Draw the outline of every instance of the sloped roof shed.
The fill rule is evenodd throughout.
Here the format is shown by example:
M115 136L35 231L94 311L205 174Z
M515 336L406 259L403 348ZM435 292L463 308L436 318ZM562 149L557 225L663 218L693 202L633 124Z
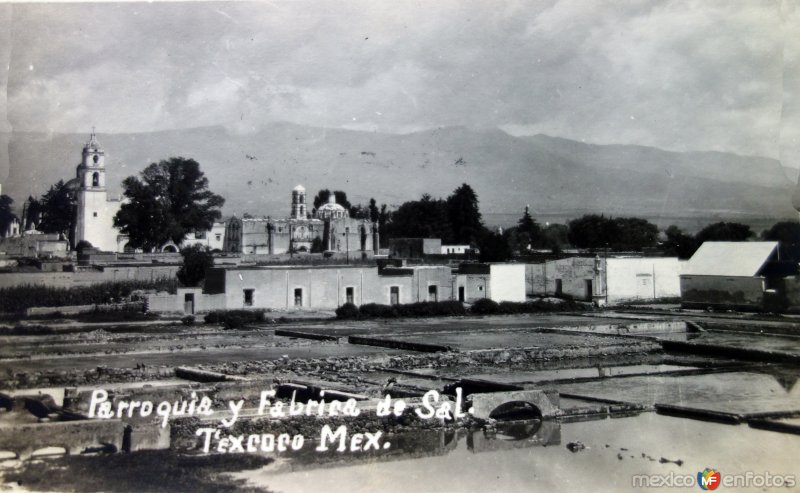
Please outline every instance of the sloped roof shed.
M741 277L752 277L759 276L764 267L772 258L778 246L778 242L704 242L691 258L684 269L682 275Z

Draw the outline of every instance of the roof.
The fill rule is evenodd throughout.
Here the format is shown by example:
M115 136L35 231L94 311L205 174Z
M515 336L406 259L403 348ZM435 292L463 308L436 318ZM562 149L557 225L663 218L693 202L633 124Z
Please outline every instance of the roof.
M292 191L305 192L306 189L301 185L299 183Z
M778 246L778 242L704 242L687 263L683 275L727 276L736 277L750 277L757 276L762 268Z

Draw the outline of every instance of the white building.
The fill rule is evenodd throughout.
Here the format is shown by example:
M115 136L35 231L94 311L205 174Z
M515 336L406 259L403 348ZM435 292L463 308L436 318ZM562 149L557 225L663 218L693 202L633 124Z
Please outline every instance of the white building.
M569 257L526 266L526 287L528 296L544 296L569 297L580 300L593 301L599 304L615 304L633 301L658 300L677 298L681 296L680 275L685 263L675 258L633 257Z
M446 255L465 255L470 249L470 245L441 245L441 254Z
M92 131L90 139L83 148L81 163L77 167L77 178L78 182L75 242L87 241L94 247L104 251L122 252L127 242L127 236L121 235L118 229L113 226L114 217L119 210L122 203L119 199L109 199L106 187L105 164L105 153Z

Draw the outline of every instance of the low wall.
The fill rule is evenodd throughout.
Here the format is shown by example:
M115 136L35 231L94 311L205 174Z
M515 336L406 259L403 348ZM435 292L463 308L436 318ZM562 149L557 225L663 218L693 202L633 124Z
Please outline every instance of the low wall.
M225 294L204 294L200 288L196 290L187 290L179 289L177 294L160 293L148 295L146 301L146 311L154 313L174 313L187 314L185 303L185 294L190 293L194 293L194 306L193 313L203 313L218 310L222 310L226 309L226 298Z
M37 316L48 315L58 313L69 315L91 312L96 310L101 311L126 310L135 309L142 309L144 305L140 302L133 302L129 303L105 304L74 305L70 306L42 307L31 307L26 309L26 316Z
M761 307L764 293L764 280L756 277L693 276L685 275L680 278L682 298L684 304L691 305L740 307Z
M24 286L39 286L57 288L66 288L110 282L141 281L154 281L175 278L179 265L168 265L148 264L140 266L110 266L77 270L73 272L16 272L0 273L0 288Z

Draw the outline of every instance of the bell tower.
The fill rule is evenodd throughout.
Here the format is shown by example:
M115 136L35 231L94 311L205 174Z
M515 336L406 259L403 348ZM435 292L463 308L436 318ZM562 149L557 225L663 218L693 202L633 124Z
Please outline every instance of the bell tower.
M87 241L96 247L105 250L116 251L116 244L112 245L110 241L108 212L105 169L105 154L97 139L93 128L90 138L83 147L81 163L77 167L77 177L79 184L77 192L77 210L75 240L76 244L81 241Z
M97 140L96 135L93 129L90 139L84 146L82 154L82 160L77 170L80 184L80 190L95 191L105 191L105 155L104 151Z
M297 185L292 192L292 198L291 219L306 219L307 216L306 191L302 185Z

